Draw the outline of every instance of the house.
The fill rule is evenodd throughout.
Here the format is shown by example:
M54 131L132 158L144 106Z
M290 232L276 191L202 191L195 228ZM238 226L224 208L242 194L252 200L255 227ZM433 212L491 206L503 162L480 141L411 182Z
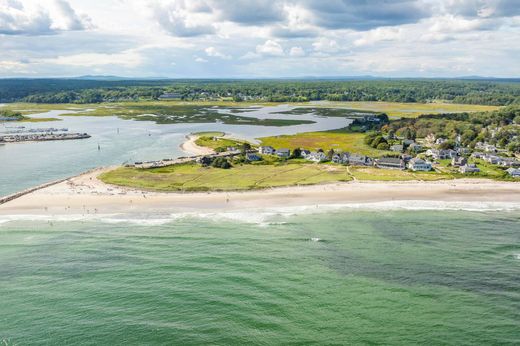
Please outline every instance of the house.
M375 166L379 168L396 169L405 169L405 165L404 160L403 160L399 158L386 157L382 157L384 158L376 159L375 162Z
M516 160L517 159L501 157L499 162L498 164L503 167L519 167L520 165L520 161Z
M485 154L481 152L473 152L471 155L471 157L481 159L483 158Z
M422 146L416 143L411 143L408 148L411 152L415 152L416 153L422 150Z
M505 171L512 177L515 178L520 178L520 169L514 168L510 168Z
M428 149L426 153L427 156L430 156L437 160L440 159L450 159L457 156L457 152L451 149L443 150L432 149Z
M419 158L412 158L408 164L408 168L414 171L429 171L433 168L432 167L431 163Z
M474 164L467 164L463 166L462 165L459 169L459 172L463 174L470 173L476 173L480 172L480 169Z
M306 159L315 162L322 162L327 160L327 157L325 153L321 152L312 152L308 155L307 155Z
M259 161L263 159L258 155L254 153L246 153L246 160L249 161Z
M163 94L159 96L160 101L161 100L165 100L180 99L182 98L182 95L179 93L163 93Z
M498 164L500 162L500 158L498 156L492 155L486 155L488 154L484 155L483 160L491 164Z
M348 153L335 153L332 157L331 161L335 163L342 164L347 164L349 161L350 154Z
M301 149L301 154L299 155L303 158L305 158L311 153L310 151L305 149Z
M436 136L432 133L429 134L425 137L425 141L430 144L434 144L436 139Z
M362 155L355 154L351 154L348 161L350 165L365 166L373 165L372 164L372 159L366 156Z
M259 152L262 154L269 155L273 155L275 153L275 149L273 147L269 146L260 146L259 148Z
M402 144L396 144L391 146L390 145L390 150L396 152L402 152L404 148Z
M290 150L285 148L282 148L277 150L276 149L275 154L278 156L282 158L289 158L290 156Z
M411 139L404 139L406 140L402 140L404 141L402 142L404 146L408 146L414 143L415 143L415 141Z
M458 155L466 155L470 154L471 150L469 148L465 147L459 147L455 149L457 150L456 151Z
M445 138L438 138L435 140L435 144L438 145L439 145L447 141Z
M451 163L452 166L454 167L458 167L463 166L467 164L467 159L464 157L460 157L460 156L458 157L453 157Z

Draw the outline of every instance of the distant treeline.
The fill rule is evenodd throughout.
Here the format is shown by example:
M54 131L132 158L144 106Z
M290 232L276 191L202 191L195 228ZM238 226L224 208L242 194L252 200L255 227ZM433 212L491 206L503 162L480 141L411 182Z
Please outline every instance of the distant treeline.
M382 101L405 102L430 102L436 100L444 100L458 103L492 105L501 105L520 104L520 81L482 80L420 80L416 79L404 80L281 80L122 80L118 81L67 79L0 79L0 102L70 103L88 103L111 102L130 100L157 99L164 93L174 93L184 100L211 100L227 98L237 101L252 100L259 101L282 102L323 100L338 101Z

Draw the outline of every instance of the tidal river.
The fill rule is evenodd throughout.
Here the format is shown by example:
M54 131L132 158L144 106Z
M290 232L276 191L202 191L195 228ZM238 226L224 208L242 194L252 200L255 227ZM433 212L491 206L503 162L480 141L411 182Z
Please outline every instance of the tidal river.
M314 120L313 124L277 127L272 126L228 125L220 123L178 124L158 124L147 121L124 120L117 117L60 116L65 111L52 111L30 116L35 117L52 117L61 119L61 121L38 123L21 123L0 125L0 132L8 130L5 126L24 126L28 128L40 128L45 127L68 128L70 132L85 132L91 135L90 139L67 141L31 142L0 145L0 196L5 195L50 181L74 175L95 167L120 164L127 162L173 158L186 155L179 147L188 133L202 131L222 131L243 139L254 140L259 137L284 134L292 134L300 132L327 130L344 127L350 123L351 119L328 117L320 117L312 114L300 115L270 114L274 112L290 110L291 106L277 106L275 107L263 107L250 112L240 113L241 116L253 117L261 119L267 118L306 120Z

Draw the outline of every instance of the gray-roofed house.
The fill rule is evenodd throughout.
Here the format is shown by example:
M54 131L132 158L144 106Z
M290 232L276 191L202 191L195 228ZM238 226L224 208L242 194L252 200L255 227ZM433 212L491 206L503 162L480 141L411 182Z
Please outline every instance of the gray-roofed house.
M431 171L432 167L431 163L419 158L412 158L408 164L408 168L414 171Z
M258 155L254 153L246 153L246 160L251 161L260 161L262 158Z
M376 159L375 162L375 166L379 168L394 169L401 169L399 170L405 169L405 165L404 160L400 159L402 158L382 157L384 158Z
M350 165L364 166L368 166L372 165L372 159L364 155L355 154L351 154L348 161Z
M480 172L480 169L474 164L467 164L463 166L462 165L459 169L459 172L463 174L472 173L476 173Z
M260 154L271 155L275 153L275 149L271 146L260 146L259 149Z
M282 149L277 149L275 152L276 155L282 158L289 158L290 156L290 150L286 148L280 148Z

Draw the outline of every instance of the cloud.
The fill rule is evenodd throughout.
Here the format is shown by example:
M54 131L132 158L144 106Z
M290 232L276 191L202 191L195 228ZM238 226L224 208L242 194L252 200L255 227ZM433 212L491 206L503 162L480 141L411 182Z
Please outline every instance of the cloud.
M64 0L55 0L54 3L59 17L54 20L53 27L60 30L83 30L92 29L93 25L91 19L86 15L78 15L68 2Z
M357 0L332 0L328 1L316 0L304 0L303 2L309 10L313 12L315 16L312 22L317 26L330 29L340 29L369 30L377 27L386 26L393 26L416 22L431 15L430 8L424 3L414 0L392 0L394 1L380 0L363 1Z
M68 2L64 0L55 0L44 7L25 5L21 2L17 0L0 0L0 34L9 35L46 35L55 34L62 31L79 31L89 29L93 27L91 20L87 15L78 15Z
M203 63L207 63L208 61L209 60L196 56L195 59L196 62Z
M260 55L275 56L283 56L284 52L282 46L277 42L273 40L267 40L264 44L258 45L256 47L256 53Z
M180 37L193 37L212 34L215 33L215 28L207 23L205 19L210 15L208 8L191 5L191 6L183 1L179 1L166 4L151 4L154 19L156 20L162 29L172 35ZM200 3L195 2L195 4L200 5Z
M305 56L305 51L300 47L294 46L296 47L292 47L289 52L289 55L293 57L300 57Z
M271 0L235 0L231 1L227 0L213 0L209 2L217 13L220 19L244 25L262 25L284 21L285 15L283 8L283 1Z
M209 47L205 49L205 54L206 52L207 56L220 58L223 59L231 59L232 57L228 55L222 53L214 47Z
M312 45L316 51L322 52L329 53L337 52L339 50L339 46L336 40L329 39L324 37L323 37L313 43Z

